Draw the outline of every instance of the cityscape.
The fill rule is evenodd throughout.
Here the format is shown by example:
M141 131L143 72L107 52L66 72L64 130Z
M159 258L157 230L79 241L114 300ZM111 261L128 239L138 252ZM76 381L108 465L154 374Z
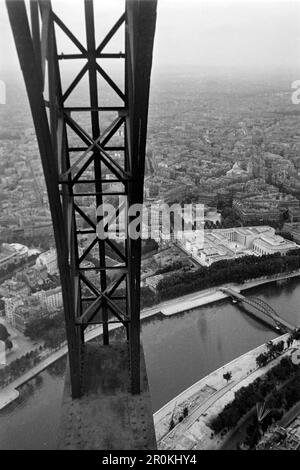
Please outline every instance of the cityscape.
M143 237L141 244L140 298L141 308L141 334L149 383L157 448L162 451L179 450L300 450L300 107L292 102L292 81L298 78L295 71L283 70L266 73L223 72L199 67L179 67L177 71L154 68L151 81L145 164L144 205L157 213L155 228L144 218L142 230L157 234L157 238ZM7 71L0 76L6 87L6 103L0 106L0 449L55 449L65 378L67 346L63 296L49 201L36 134L20 69L14 75ZM96 214L89 190L79 185L80 207L87 217L75 217L78 234L78 251L87 281L101 289L98 265L98 245L90 246L93 239L88 230L87 218L96 223ZM199 205L204 208L200 231L186 230L180 239L172 235L165 238L166 227L159 213L161 205ZM122 241L118 241L117 250L107 247L104 261L110 268L108 279L112 286L122 272ZM116 207L120 183L111 181L108 170L104 176L108 202ZM85 329L85 341L94 342L103 330L96 322ZM113 341L125 337L125 328L112 325ZM111 144L117 149L124 136L125 130L121 127ZM124 280L118 284L115 295L124 296L125 284ZM121 151L113 150L114 162L122 161ZM109 92L103 91L104 103L110 100ZM76 146L76 136L69 135L70 144ZM124 300L118 300L119 309L124 309ZM92 181L94 172L88 169L87 174ZM84 287L84 295L90 295L89 287ZM85 116L80 125L88 125ZM105 116L109 124L109 111Z

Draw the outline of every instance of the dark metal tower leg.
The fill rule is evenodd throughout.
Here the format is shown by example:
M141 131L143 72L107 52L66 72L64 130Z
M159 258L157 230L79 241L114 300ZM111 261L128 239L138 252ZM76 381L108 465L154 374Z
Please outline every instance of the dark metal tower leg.
M74 399L80 395L80 358L81 348L79 335L75 327L74 304L73 288L68 260L68 248L58 184L58 176L53 157L55 153L52 143L42 90L43 86L40 77L40 68L36 60L26 11L24 2L19 0L8 0L6 4L22 71L29 100L33 121L35 126L49 200L57 251L57 258L60 273L68 339L72 387L72 392Z
M79 397L82 392L80 385L81 365L85 330L95 323L103 325L103 344L109 344L109 324L118 322L126 328L129 338L131 369L131 389L133 393L140 393L140 280L141 240L126 239L124 252L110 240L100 240L97 236L97 223L103 219L99 216L93 218L81 201L86 197L92 198L95 211L108 195L117 196L121 194L125 197L127 205L143 202L144 165L151 65L156 16L156 0L125 0L125 11L97 47L95 37L95 22L92 0L84 0L85 12L86 45L82 44L62 20L53 12L50 0L30 0L30 26L24 0L6 0L7 9L24 78L37 137L45 178L53 224L61 282L68 344L72 394L73 398ZM97 61L104 58L125 60L125 89L121 90L114 81ZM59 61L78 59L85 63L66 90L62 90ZM97 81L98 73L122 101L122 106L102 106L99 102ZM89 99L86 106L79 105L67 106L66 102L87 72ZM106 53L105 48L118 30L125 23L125 52ZM79 51L72 54L57 53L56 28L61 30ZM106 129L100 129L100 112L115 112L117 116ZM74 113L90 113L92 135L85 130L80 120L74 118ZM107 246L121 258L119 266L110 266L106 261ZM49 97L45 100L44 91L46 60L48 64ZM124 124L124 141L122 145L113 141L119 130ZM94 267L87 266L88 257L96 247L97 259ZM81 250L81 235L93 237ZM106 190L107 183L117 183L122 189ZM71 130L81 142L74 144L69 137ZM114 281L108 274L112 272L118 273ZM92 190L81 189L87 185L93 184ZM127 230L130 219L126 216L125 225ZM120 163L122 152L124 156L124 165ZM96 281L88 276L94 272ZM46 110L47 106L49 110L49 121Z

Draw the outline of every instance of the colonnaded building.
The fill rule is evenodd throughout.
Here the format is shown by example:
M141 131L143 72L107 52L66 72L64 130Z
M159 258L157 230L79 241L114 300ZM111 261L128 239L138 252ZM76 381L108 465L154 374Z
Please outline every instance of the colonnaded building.
M232 259L248 255L253 255L260 256L268 254L280 253L284 256L288 251L300 247L294 242L286 239L281 236L275 234L275 229L269 226L255 226L253 227L239 227L223 229L205 230L197 232L185 232L183 238L176 241L181 247L203 266L209 266L216 261Z

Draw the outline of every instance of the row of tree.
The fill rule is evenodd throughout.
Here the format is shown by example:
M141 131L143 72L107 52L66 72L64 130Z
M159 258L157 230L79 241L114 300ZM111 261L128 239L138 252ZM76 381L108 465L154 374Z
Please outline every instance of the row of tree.
M23 334L28 337L34 341L43 341L46 348L54 349L60 346L63 341L65 341L66 337L63 311L62 310L50 317L39 317L32 320L28 323Z
M106 242L105 247L105 254L112 259L118 262L118 263L123 262L122 258L118 255L117 250L125 257L125 241L110 240L110 244ZM141 251L142 255L144 256L154 251L157 251L159 247L158 243L154 239L149 238L142 240ZM97 256L93 256L90 252L86 257L87 260L91 262L97 267L99 264L99 259ZM111 246L112 244L116 249L116 250Z
M9 242L12 243L17 242L15 243L20 243L30 247L38 247L44 251L47 251L54 246L54 235L53 230L50 226L48 232L47 237L43 235L39 234L31 235L23 235L19 233L13 234L10 238Z
M0 369L0 386L3 387L23 374L29 370L34 366L40 361L40 354L43 348L41 346L39 349L33 350L18 358L11 362L11 363Z
M258 403L266 401L266 406L270 409L284 408L288 409L292 404L296 402L300 393L300 386L298 392L295 391L295 383L299 384L300 374L299 367L293 364L289 357L284 357L282 360L262 377L257 378L254 382L245 387L241 387L235 394L234 400L226 405L222 411L211 421L210 426L214 432L218 433L226 429L231 429L235 427L243 416L253 408ZM288 380L290 378L289 386L284 388L279 392L278 386Z
M289 251L284 257L279 253L258 257L254 256L245 256L237 259L227 260L222 260L214 263L209 267L201 267L194 271L183 272L171 274L160 281L157 286L157 300L160 301L174 298L203 289L220 285L226 282L231 282L242 283L250 279L256 278L294 271L300 269L300 249Z
M263 367L272 360L279 356L282 352L284 348L284 341L281 341L277 343L272 343L274 342L270 341L267 344L267 351L258 355L256 359L256 363L258 367Z
M9 264L6 268L0 268L0 280L4 281L4 277L5 278L11 277L11 276L16 270L22 268L20 267L25 266L32 263L36 260L37 256L38 255L32 255L27 258L19 261L21 262L17 263L13 263Z
M174 271L181 269L184 265L182 261L178 260L177 260L172 263L166 265L156 270L155 275L162 274L169 272Z

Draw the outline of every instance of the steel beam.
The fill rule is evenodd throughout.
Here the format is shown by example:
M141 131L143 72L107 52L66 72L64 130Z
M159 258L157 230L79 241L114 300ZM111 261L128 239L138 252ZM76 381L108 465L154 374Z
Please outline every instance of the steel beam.
M75 327L73 286L68 258L68 249L63 214L59 192L57 168L53 161L54 150L45 108L40 77L36 72L38 69L26 10L24 2L19 0L7 0L6 5L20 63L23 74L36 133L45 179L48 194L57 252L57 260L61 277L61 282L69 350L71 378L73 395L74 399L80 395L80 365L81 347L79 337Z
M82 392L80 385L80 371L84 339L84 331L90 324L103 324L103 341L105 345L109 343L109 323L118 322L124 325L130 345L131 389L133 393L140 393L140 280L141 240L133 240L127 235L124 244L124 251L111 239L102 240L97 238L97 223L103 219L99 216L94 218L80 202L85 198L93 200L95 211L107 196L125 196L127 207L143 200L144 165L150 78L156 15L156 0L125 0L125 10L97 47L95 40L95 20L92 0L84 0L84 20L86 44L82 44L68 26L66 21L53 12L50 0L30 0L31 31L24 0L5 0L25 82L35 127L45 178L53 224L62 288L69 353L71 384L73 398L79 397ZM86 61L78 74L74 76L66 90L62 88L59 64L61 60L82 60ZM125 87L123 91L98 61L105 58L117 59L122 67L125 60ZM88 77L89 102L67 106L66 101L77 88L86 73ZM100 76L106 81L115 96L123 100L125 105L115 106L103 103L97 80ZM71 54L57 53L56 31L58 27L77 48L79 53ZM122 25L125 25L124 51L105 53L105 48ZM106 266L106 251L108 247L116 253L122 262L116 266ZM90 114L91 134L85 130L80 120L73 117L75 112ZM102 112L117 114L106 129L101 130L99 117ZM82 265L97 247L97 262L94 267ZM81 235L95 236L83 249L79 248ZM49 86L49 97L44 97L44 82L47 77ZM126 212L125 232L134 218ZM109 272L120 271L114 282L110 281ZM71 131L80 139L79 145L72 140ZM109 230L112 221L106 221L105 229ZM119 152L118 159L109 152ZM123 125L125 133L117 135ZM49 122L45 109L49 108ZM115 187L106 187L115 183L120 183ZM82 189L81 184L92 185ZM46 60L48 65L45 78Z
M152 63L152 53L156 20L156 1L128 0L126 14L126 76L125 105L129 112L126 119L127 127L127 154L129 169L132 175L132 179L129 183L128 196L128 206L143 202L144 166L149 98L150 78ZM128 236L128 248L129 270L128 280L129 290L128 302L131 316L130 331L130 348L132 387L132 393L139 393L140 389L140 277L141 251L141 238L134 240Z

